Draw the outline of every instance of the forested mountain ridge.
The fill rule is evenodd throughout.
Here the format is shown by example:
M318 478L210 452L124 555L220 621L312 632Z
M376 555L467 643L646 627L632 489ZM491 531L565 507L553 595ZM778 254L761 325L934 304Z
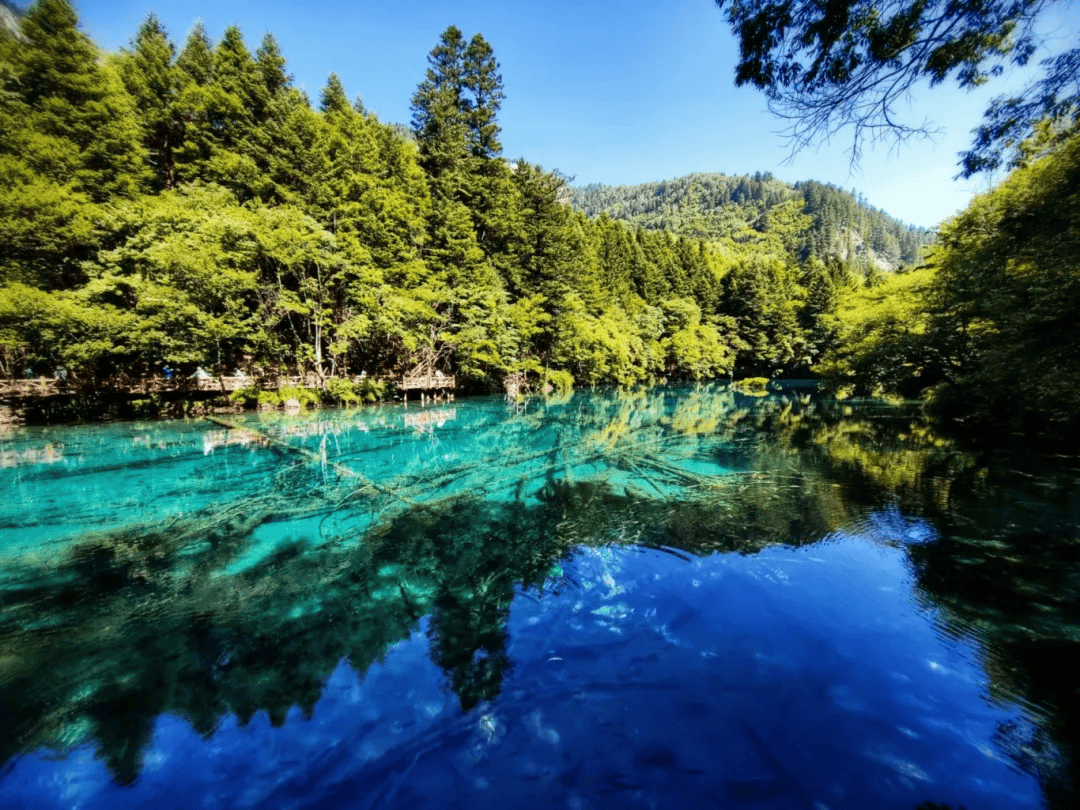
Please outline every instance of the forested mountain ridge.
M780 204L802 201L801 214L811 216L793 239L797 259L837 257L865 275L871 266L886 272L919 263L922 249L934 242L934 233L929 229L903 223L869 204L861 195L812 180L788 184L767 172L748 175L696 173L669 180L622 186L592 184L570 188L570 203L591 218L602 214L651 230L665 230L695 239L753 242L770 229L770 212Z

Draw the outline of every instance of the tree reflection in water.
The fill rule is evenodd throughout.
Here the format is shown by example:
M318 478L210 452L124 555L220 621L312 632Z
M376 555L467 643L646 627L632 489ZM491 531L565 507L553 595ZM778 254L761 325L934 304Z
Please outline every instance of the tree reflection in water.
M356 480L338 480L308 465L286 465L261 495L240 497L188 517L74 538L62 554L6 575L0 619L0 703L12 719L0 748L3 761L42 747L62 752L92 741L119 784L134 783L159 714L182 716L205 738L231 713L244 725L261 709L279 726L294 705L310 716L330 674L344 658L361 674L403 638L426 626L430 653L465 711L494 699L511 669L508 623L512 601L524 591L537 597L576 586L562 574L562 564L582 547L634 543L688 556L718 553L753 554L768 546L816 543L839 530L860 531L870 511L888 509L925 518L935 533L906 547L921 597L935 610L943 632L977 640L994 699L1024 703L1039 721L1034 734L1003 726L999 741L1018 767L1038 775L1052 807L1075 807L1080 703L1075 687L1080 559L1077 470L1061 462L965 452L937 435L912 409L876 403L838 403L797 390L763 399L745 397L720 386L578 397L514 414L499 431L517 431L511 445L495 436L489 456L429 480L413 469L401 474L399 491L358 499ZM289 536L251 564L236 564L269 528Z

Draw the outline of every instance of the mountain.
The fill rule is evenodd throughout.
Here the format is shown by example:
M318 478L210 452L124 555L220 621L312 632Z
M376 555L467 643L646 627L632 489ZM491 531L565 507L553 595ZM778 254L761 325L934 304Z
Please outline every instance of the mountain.
M887 272L919 261L923 247L933 243L935 236L929 229L909 225L868 204L862 196L813 180L790 184L777 179L767 172L732 177L724 174L697 173L674 179L633 185L614 186L594 184L570 188L569 201L573 207L591 217L604 215L651 230L662 230L689 237L714 241L752 242L782 227L784 241L799 259L837 257L865 273L872 267Z
M19 23L19 18L25 13L22 9L9 0L0 0L0 33L10 33L21 38L21 33Z

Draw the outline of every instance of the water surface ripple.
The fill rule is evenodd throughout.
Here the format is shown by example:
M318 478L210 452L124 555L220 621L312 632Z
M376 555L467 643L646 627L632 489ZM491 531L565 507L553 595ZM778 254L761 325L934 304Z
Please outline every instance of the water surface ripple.
M595 393L513 404L498 397L437 405L240 417L237 430L197 421L18 429L0 437L0 802L4 808L227 807L291 808L488 807L814 809L1075 808L1080 704L1074 675L1080 662L1080 497L1076 464L1062 459L991 457L964 452L935 434L910 407L832 401L794 383L763 397L745 396L722 385Z

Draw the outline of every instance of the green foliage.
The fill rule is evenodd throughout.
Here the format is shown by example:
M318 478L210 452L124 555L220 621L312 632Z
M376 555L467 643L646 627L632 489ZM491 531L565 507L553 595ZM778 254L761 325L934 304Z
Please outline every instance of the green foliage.
M780 254L751 254L723 278L724 295L720 310L736 320L739 335L746 345L741 353L742 365L771 373L782 368L806 363L810 357L809 338L799 322L799 315L806 292L797 283L795 268Z
M939 381L930 366L934 359L927 336L930 320L927 299L934 281L934 272L927 267L914 271L891 275L875 286L860 286L848 289L842 295L835 314L828 317L827 322L833 331L836 345L822 359L816 369L837 385L852 384L859 396L895 392L916 395L920 389Z
M96 47L78 30L75 14L67 0L41 0L21 18L22 39L0 36L0 281L16 281L52 289L76 286L82 279L80 267L94 248L93 222L99 214L96 204L141 191L149 174L144 159L135 107L111 64L102 61Z
M824 3L801 0L717 0L740 43L740 61L736 69L736 85L750 84L765 92L771 111L788 121L794 150L828 139L844 126L853 128L853 151L857 160L863 139L894 135L898 140L927 131L926 124L911 126L903 124L896 108L918 82L929 81L931 87L953 77L961 88L975 88L1001 73L1006 62L1024 66L1040 44L1034 21L1048 4L1037 0L988 0L976 3L956 3L945 0L885 0L832 0ZM1032 133L1040 120L1064 117L1075 123L1080 112L1080 97L1075 80L1080 64L1080 48L1070 49L1042 61L1046 73L1016 97L996 99L988 110L972 149L962 156L963 175L998 167L1007 152Z
M573 384L630 386L664 377L703 380L754 368L770 374L809 363L832 339L826 319L833 316L855 260L824 259L842 248L829 234L847 229L891 255L921 246L916 234L905 241L897 223L830 186L787 186L767 174L736 178L698 174L654 188L572 190L565 175L527 162L502 160L498 115L505 93L491 44L450 26L429 56L429 69L413 97L413 130L383 124L349 97L338 76L330 75L317 110L292 83L277 42L268 34L253 54L234 25L216 43L199 23L178 50L153 14L139 27L128 49L103 59L81 32L67 0L45 0L27 17L26 47L0 40L0 372L62 365L85 377L155 374L163 367L266 368L329 379L323 398L344 404L381 399L386 390L371 377L399 374L416 365L449 373L472 390L498 390L507 374L562 390ZM251 388L233 394L235 402L279 404L283 395ZM590 218L566 203L577 199L590 214L607 205L611 214Z
M542 369L541 378L542 383L551 387L553 393L557 395L566 393L572 390L574 383L574 376L567 371L561 370Z
M945 226L925 268L886 277L878 284L847 290L830 320L836 341L819 366L821 372L836 382L852 384L857 393L895 392L910 397L924 390L936 411L988 431L1066 438L1080 411L1080 332L1074 315L1080 307L1080 280L1075 257L1080 254L1080 133L1054 139L1058 147L1013 172L999 187L975 199L968 208ZM1039 144L1027 147L1039 153Z
M150 14L140 27L133 40L131 50L120 54L116 61L117 69L129 94L139 110L143 144L148 160L154 171L157 188L173 188L176 182L176 163L175 148L183 139L183 126L176 115L175 104L187 78L175 63L176 51L166 31L154 14Z
M1075 316L1080 307L1080 184L1080 130L1075 130L1054 151L1015 171L996 189L975 199L969 207L942 229L941 244L930 257L939 277L933 300L932 342L943 354L944 374L948 387L938 392L941 403L952 402L947 411L965 413L985 424L1004 424L1023 431L1067 435L1080 412L1080 327Z
M750 396L762 397L767 395L767 390L769 379L764 377L750 377L733 381L732 388Z
M626 386L647 380L659 372L659 355L651 351L646 337L626 312L619 308L610 308L593 315L579 296L572 294L563 299L562 308L555 320L555 334L550 357L552 365L571 372L578 383L591 386L607 383Z
M323 400L326 402L335 402L347 405L358 405L361 401L361 397L355 384L348 380L341 378L334 378L327 381L325 388L323 390Z
M384 399L387 388L386 382L365 378L359 383L341 378L332 378L327 381L322 393L324 402L334 402L346 405L358 405L365 402L372 403Z
M258 396L259 404L283 405L290 400L296 400L302 408L311 407L317 407L322 401L320 390L296 386L283 386L275 391L259 391Z
M139 128L134 104L111 65L101 63L97 48L77 27L76 14L67 0L38 0L21 20L25 42L3 48L6 73L3 90L16 96L22 127L54 141L54 148L64 157L50 174L57 182L73 181L77 188L100 202L117 195L129 196L141 190L148 174L139 140Z
M379 381L368 378L364 378L360 383L356 384L356 391L362 402L372 403L385 400L390 386L384 381Z
M228 396L229 401L249 407L258 404L260 400L259 398L262 390L253 385L233 390Z

